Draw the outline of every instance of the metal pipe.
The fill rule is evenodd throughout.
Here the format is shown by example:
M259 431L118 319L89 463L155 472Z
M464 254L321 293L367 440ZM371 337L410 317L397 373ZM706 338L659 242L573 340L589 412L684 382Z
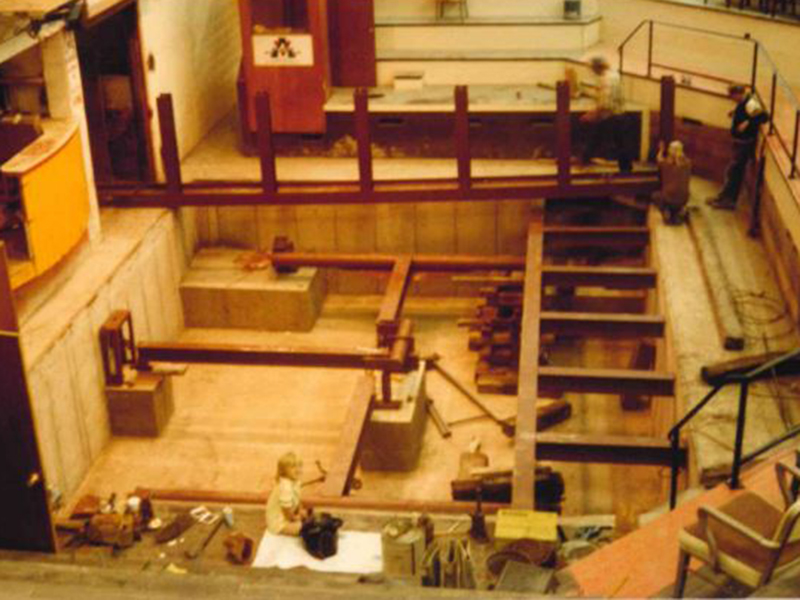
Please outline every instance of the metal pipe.
M648 49L647 77L650 78L652 75L653 55L654 37L654 25L653 21L650 21L649 26Z
M749 382L745 380L741 384L740 390L739 407L736 430L736 436L734 450L733 463L730 486L733 489L739 489L741 485L740 480L740 476L742 464L742 452L746 421L746 414L749 389Z
M756 41L754 41L754 47L753 62L751 76L751 88L754 92L756 91L757 77L758 67L759 47L759 43Z
M771 93L770 106L770 112L769 131L768 135L773 135L775 131L774 120L774 116L776 100L777 86L777 72L773 72L772 81Z
M797 172L798 144L798 138L800 138L800 110L796 110L796 114L793 147L791 158L791 162L790 179L792 179L796 176Z
M679 432L675 432L670 434L672 461L671 468L670 497L670 509L674 510L677 504L678 482L678 478L680 466L679 444L680 436Z

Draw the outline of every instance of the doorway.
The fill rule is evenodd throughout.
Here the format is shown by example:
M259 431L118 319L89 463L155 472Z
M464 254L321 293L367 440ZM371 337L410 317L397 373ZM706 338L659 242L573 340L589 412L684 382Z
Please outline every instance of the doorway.
M139 32L137 2L126 2L123 8L87 21L76 34L83 82L86 109L95 174L99 183L115 181L153 181L154 166L145 80Z

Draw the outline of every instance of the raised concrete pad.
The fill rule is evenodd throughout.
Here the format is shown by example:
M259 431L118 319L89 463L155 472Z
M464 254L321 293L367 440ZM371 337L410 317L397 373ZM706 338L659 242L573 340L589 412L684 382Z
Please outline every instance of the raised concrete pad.
M368 471L397 471L406 472L414 470L418 464L427 418L426 404L428 400L425 388L426 370L423 368L404 376L401 381L393 382L393 400L401 402L400 409L377 409L373 411L365 432L364 444L360 460L361 469Z
M116 436L143 437L158 437L167 425L174 411L174 405L171 378L160 374L142 372L137 374L135 380L122 386L106 386L109 418L112 434Z
M201 328L240 328L273 331L311 331L321 310L326 290L324 276L315 268L302 268L292 274L277 274L270 264L260 261L258 255L250 251L227 248L206 248L197 253L180 287L186 326Z

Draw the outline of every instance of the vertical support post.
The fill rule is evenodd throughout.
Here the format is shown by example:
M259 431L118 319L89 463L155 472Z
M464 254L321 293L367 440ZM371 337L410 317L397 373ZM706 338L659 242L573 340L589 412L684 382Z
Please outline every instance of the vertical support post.
M382 398L383 402L387 403L391 403L393 399L392 396L392 388L391 373L387 370L381 371L381 380Z
M355 122L356 136L358 152L359 170L361 191L365 193L369 193L373 191L374 187L370 127L368 101L368 93L366 88L358 88L354 94Z
M182 183L180 161L177 139L172 98L171 94L161 94L157 100L157 106L161 139L161 156L166 179L167 189L170 193L180 193L182 189Z
M794 133L793 148L791 156L791 162L790 179L793 179L797 174L798 143L798 138L800 138L800 110L797 110L796 113Z
M730 487L735 490L740 488L740 477L743 443L746 421L746 413L749 389L749 381L742 381L740 389L739 408L738 413L736 431L732 471Z
M557 106L555 122L556 130L556 157L558 172L558 182L560 186L570 185L571 179L571 137L570 88L568 82L564 81L559 81L556 88Z
M16 332L19 330L14 297L11 283L10 272L4 242L0 241L0 331L9 332Z
M654 46L654 21L650 20L649 23L648 50L647 76L649 79L652 75L653 52Z
M274 148L272 136L272 130L271 107L269 95L265 92L259 92L256 96L255 101L257 128L257 139L262 179L262 187L265 194L274 194L277 190L277 177Z
M680 431L674 431L670 433L671 451L671 470L670 493L670 509L673 510L677 507L678 479L680 466L679 463L679 451Z
M666 147L675 137L675 110L676 88L674 77L670 76L664 76L661 80L660 130L660 139Z
M771 87L770 109L769 120L769 130L768 135L773 135L775 131L774 122L774 115L776 102L777 86L777 71L773 72Z
M624 74L624 54L625 44L623 43L619 48L618 52L619 56L619 70L620 74Z
M460 190L465 192L469 190L471 186L471 156L469 122L469 103L468 90L467 86L455 86L455 130L456 152L458 167L458 177Z
M759 48L759 43L756 41L754 41L754 49L752 69L751 76L751 89L755 94L756 90L758 66Z

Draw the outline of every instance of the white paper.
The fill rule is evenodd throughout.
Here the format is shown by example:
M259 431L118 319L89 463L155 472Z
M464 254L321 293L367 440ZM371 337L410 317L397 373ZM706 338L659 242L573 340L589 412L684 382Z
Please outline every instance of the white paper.
M313 557L305 550L301 537L280 536L265 532L252 565L256 568L269 568L290 569L298 567L306 567L315 571L333 573L366 574L382 572L383 566L381 536L377 533L339 531L338 544L338 553L334 556L321 561Z

